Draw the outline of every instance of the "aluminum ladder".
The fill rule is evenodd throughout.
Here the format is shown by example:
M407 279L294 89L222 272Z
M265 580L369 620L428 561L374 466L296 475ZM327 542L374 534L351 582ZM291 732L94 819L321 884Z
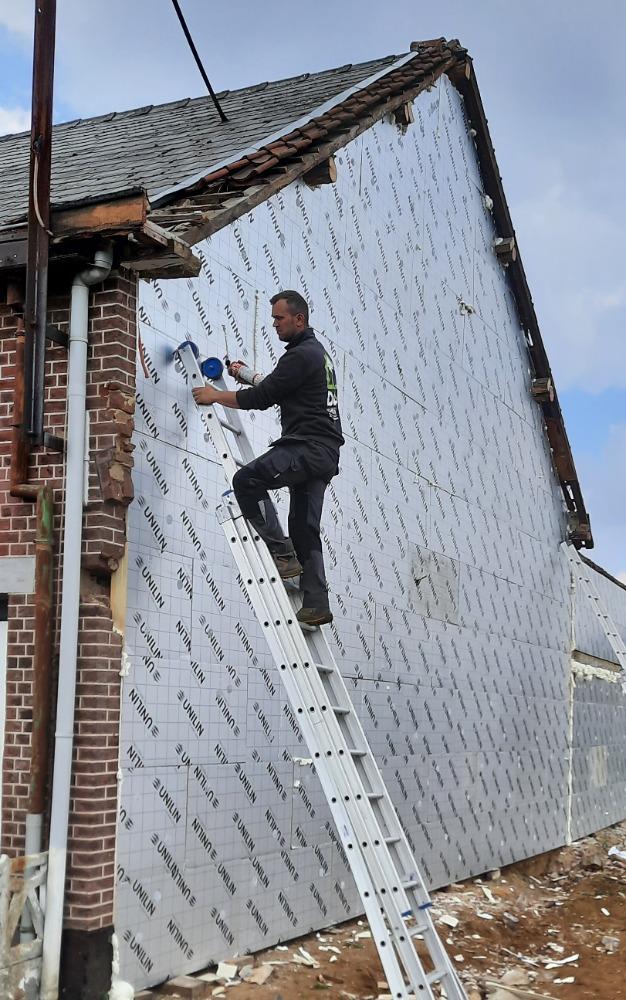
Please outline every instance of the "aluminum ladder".
M286 589L264 541L249 527L229 489L217 512L248 598L259 621L313 761L356 884L382 964L391 996L396 1000L437 997L433 989L437 983L447 1000L467 1000L465 991L435 929L430 912L432 904L404 832L327 641L326 626L305 632L294 616L300 602L295 588ZM199 407L200 417L230 485L236 469L254 457L237 409ZM190 389L205 384L193 347L189 341L178 349L177 355ZM415 950L414 940L421 936L429 955L425 965ZM222 377L210 381L220 390L226 389Z
M571 542L563 542L563 546L574 576L575 581L581 583L583 588L591 602L598 620L622 670L626 671L626 646L612 618L606 610L593 580L592 575L593 570L582 559L578 551Z

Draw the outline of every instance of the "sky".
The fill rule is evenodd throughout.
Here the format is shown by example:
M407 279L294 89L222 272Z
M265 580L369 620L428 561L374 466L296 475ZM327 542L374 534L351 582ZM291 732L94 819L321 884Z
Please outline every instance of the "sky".
M442 36L459 39L472 56L521 253L554 376L596 545L588 555L626 583L626 241L626 59L626 4L621 0L598 0L593 4L563 0L526 0L522 5L500 0L317 0L314 5L295 5L287 0L234 0L224 5L202 0L180 0L214 90L229 89L407 51L411 41ZM205 90L169 0L58 0L54 119L60 121L199 95ZM0 134L29 128L34 0L0 0Z

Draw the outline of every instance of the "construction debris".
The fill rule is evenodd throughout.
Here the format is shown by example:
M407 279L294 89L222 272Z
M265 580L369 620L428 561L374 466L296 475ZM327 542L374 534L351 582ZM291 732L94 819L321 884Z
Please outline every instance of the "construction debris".
M247 982L253 983L262 986L270 977L273 973L274 970L272 965L264 964L254 969L247 978Z
M535 860L508 868L486 887L484 875L435 894L433 920L447 931L451 955L469 1000L580 1000L599 1000L620 996L626 976L626 948L621 948L620 931L626 924L626 888L623 859L608 848L618 840L625 844L626 824ZM275 947L259 955L234 958L194 977L180 977L150 995L156 997L177 993L180 998L228 1000L309 1000L323 993L338 1000L379 1000L390 996L367 923L361 918ZM171 989L184 978L187 992ZM424 952L424 945L417 936L417 950ZM488 902L489 912L482 908Z
M292 960L295 964L298 964L313 968L319 968L319 963L302 947L300 947L297 952L293 955Z
M497 982L487 981L485 984L488 990L487 996L489 1000L524 1000L554 1000L554 997L544 993L538 993L532 990L518 986L508 985L504 985L501 981Z
M217 969L216 976L218 980L230 980L235 978L238 973L238 966L224 962L219 962Z
M603 947L608 954L612 954L616 953L619 949L620 943L620 938L611 936L602 936L601 943Z
M608 853L609 857L614 857L622 861L626 862L626 849L620 849L614 846L609 849Z
M552 960L546 961L545 966L547 970L560 967L569 964L573 964L579 960L579 954L575 954L560 960Z

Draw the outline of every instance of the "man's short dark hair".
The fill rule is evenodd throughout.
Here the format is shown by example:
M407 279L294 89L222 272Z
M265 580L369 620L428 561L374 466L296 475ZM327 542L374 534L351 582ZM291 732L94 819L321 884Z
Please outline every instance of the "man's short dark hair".
M287 304L290 314L294 315L301 313L304 317L308 325L309 319L309 309L306 301L301 294L294 290L285 290L277 293L271 297L270 302L273 305L280 300L284 300Z

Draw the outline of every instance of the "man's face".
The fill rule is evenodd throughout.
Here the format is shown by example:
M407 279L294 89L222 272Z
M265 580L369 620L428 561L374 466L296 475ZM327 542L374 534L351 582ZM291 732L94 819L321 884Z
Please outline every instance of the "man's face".
M305 329L306 323L303 314L299 313L293 314L289 311L289 307L286 300L279 299L272 307L272 312L273 324L280 340L286 342L290 340Z

